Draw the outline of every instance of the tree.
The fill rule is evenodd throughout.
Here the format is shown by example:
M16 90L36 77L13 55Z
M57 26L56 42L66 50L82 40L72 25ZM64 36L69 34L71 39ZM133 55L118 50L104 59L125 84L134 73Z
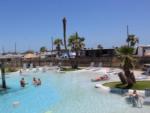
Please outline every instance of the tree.
M40 52L46 52L47 50L47 48L43 46L43 47L40 48Z
M67 41L66 37L67 39L66 34L66 27L67 21L65 17L64 17L62 21L63 23L63 34L64 42L65 52L66 52L69 59L71 63L72 66L71 58L70 57L69 50L67 48L67 43L66 39Z
M63 45L62 39L58 38L54 40L54 44L56 47L57 52L58 50L58 55L60 55L61 46Z
M121 61L121 66L124 72L124 73L126 80L123 80L127 82L128 86L132 86L136 81L135 80L134 74L135 73L131 72L131 69L135 68L134 67L135 59L133 57L134 48L127 46L123 46L121 47L116 49L116 52ZM118 74L121 75L123 74ZM122 79L121 81L123 81Z
M72 68L78 68L78 63L77 58L79 54L79 51L83 49L84 49L85 46L84 41L85 39L83 37L79 37L77 31L76 33L70 36L68 40L68 46L72 47L71 48L71 51L74 51L76 53L76 57L75 61L72 65Z
M97 47L97 49L103 49L103 46L100 44L98 44Z
M85 38L81 37L79 37L77 31L76 33L70 36L68 40L68 46L70 46L72 51L75 51L76 53L76 57L78 57L79 53L80 50L84 49L85 45L84 42Z
M63 21L63 31L64 43L65 51L67 51L66 36L66 25L67 21L65 17L64 17L62 21Z
M138 42L139 44L139 40L135 35L131 34L133 35L128 35L126 42L127 42L129 47L134 47Z
M5 68L3 60L0 66L1 68L2 81L2 88L6 89L7 87L6 86L5 73Z
M67 21L65 17L64 17L62 21L63 23L63 34L64 42L65 52L66 52L69 59L70 64L72 67L73 68L74 67L70 56L69 51L67 48L67 44L66 39L67 38L66 35L66 27Z

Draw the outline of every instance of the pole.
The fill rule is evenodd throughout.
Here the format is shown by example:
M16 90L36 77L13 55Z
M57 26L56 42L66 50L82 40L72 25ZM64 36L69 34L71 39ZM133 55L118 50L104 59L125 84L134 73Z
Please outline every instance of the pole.
M4 56L5 52L5 49L2 45L2 53Z
M127 24L127 40L129 40L128 37L129 39L129 29ZM128 48L129 46L129 41L128 42Z
M53 45L54 41L53 43L53 37L51 37L52 48L51 49L53 52Z
M17 53L16 48L16 41L15 43L15 49L14 47L15 51L15 55Z
M127 24L127 39L129 35L129 29Z

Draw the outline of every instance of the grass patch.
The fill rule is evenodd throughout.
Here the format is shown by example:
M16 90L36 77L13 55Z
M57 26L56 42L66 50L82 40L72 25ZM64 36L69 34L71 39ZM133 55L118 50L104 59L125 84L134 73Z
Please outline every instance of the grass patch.
M143 90L147 88L150 88L150 81L137 81L132 87L128 88L127 87L126 83L124 86L121 82L113 82L105 83L102 85L112 88L117 88L126 89L130 89Z
M12 67L5 67L5 71L6 73L15 72L19 70L18 68Z

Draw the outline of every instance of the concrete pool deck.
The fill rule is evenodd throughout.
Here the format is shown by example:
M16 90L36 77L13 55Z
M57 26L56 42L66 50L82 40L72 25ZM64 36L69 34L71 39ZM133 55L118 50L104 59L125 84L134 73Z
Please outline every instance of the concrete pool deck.
M101 76L105 74L107 74L110 78L110 79L106 81L102 81L96 82L95 87L101 89L99 90L103 90L107 92L118 93L116 94L120 93L120 94L124 92L125 93L132 94L133 92L134 91L130 89L128 90L124 90L124 91L121 89L113 88L113 89L102 85L105 83L110 82L115 82L120 81L119 77L118 77L117 73L122 72L122 70L118 68L101 67L87 67L89 68L84 68L81 70L75 71L78 72L87 72L93 74L92 76L93 78L96 77ZM135 77L137 81L150 80L150 76L142 74L143 72L144 71L137 70L133 70ZM137 93L142 96L145 97L145 91L143 90L137 90Z
M95 68L95 69L93 68L91 69L87 69L89 70L83 69L82 71L94 72L93 73L93 74L97 74L97 76L103 74L101 73L106 74L110 77L110 80L106 81L101 82L103 81L101 81L96 84L95 83L95 87L101 89L99 90L104 90L106 92L118 94L128 94L128 95L133 93L133 90L131 89L126 89L110 88L105 86L102 84L109 82L113 82L120 81L120 80L117 74L115 76L116 71L117 73L122 71L121 69L113 68L114 69L110 68L99 68L101 69ZM141 74L143 73L143 71L135 70L134 71L134 72L136 80L140 81L140 80L144 81L143 80L147 81L145 80L150 80L150 76ZM143 97L145 97L145 96L145 90L136 90L139 95ZM146 97L143 102L146 105L150 105L150 97Z

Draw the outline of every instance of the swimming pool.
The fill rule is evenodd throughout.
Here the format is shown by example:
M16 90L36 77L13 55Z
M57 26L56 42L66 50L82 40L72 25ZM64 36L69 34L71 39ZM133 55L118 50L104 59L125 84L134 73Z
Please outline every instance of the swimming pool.
M32 72L26 73L26 75L22 76L19 75L19 73L13 73L7 76L6 80L7 84L10 88L7 92L0 92L0 113L55 113L129 113L133 112L140 113L149 113L150 106L143 106L143 108L135 108L133 107L129 104L127 104L124 97L114 94L107 93L100 90L94 88L95 83L90 82L90 78L94 78L93 77L92 73L84 71L80 72L73 72L59 73L54 71L50 71L45 73L41 72L36 73ZM40 78L42 81L42 85L37 87L33 86L32 83L32 79L33 77ZM25 79L29 84L24 88L20 88L19 82L22 77L26 78ZM15 107L13 105L14 102L19 102L19 106ZM0 83L1 85L1 80Z

